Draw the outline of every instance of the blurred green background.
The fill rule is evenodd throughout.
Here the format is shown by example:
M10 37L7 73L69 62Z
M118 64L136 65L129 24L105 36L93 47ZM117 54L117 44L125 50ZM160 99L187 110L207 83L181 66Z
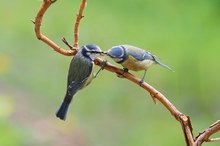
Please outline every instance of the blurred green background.
M40 0L0 1L0 8L0 87L0 146L89 146L170 146L185 145L184 139L180 125L160 103L154 104L149 94L141 88L125 79L120 79L110 72L105 71L101 72L98 78L94 80L92 84L76 94L70 108L67 119L64 123L55 117L55 113L62 101L66 90L66 78L68 66L71 58L60 55L42 42L36 39L32 22L41 4ZM85 17L80 26L80 45L89 44L99 44L104 51L117 44L131 44L146 49L159 57L160 61L175 69L174 73L156 65L148 71L146 81L162 93L182 112L191 117L195 135L219 119L220 112L219 108L220 102L219 94L220 70L219 60L220 54L220 0L187 0L183 1L177 0L158 1L146 0L130 0L124 1L112 0L108 1L98 0L89 0L84 13ZM60 39L64 36L71 43L73 39L73 27L80 0L58 1L48 10L42 25L42 32L62 47L67 48ZM207 146L218 146L220 142L203 144ZM144 72L131 72L141 78Z

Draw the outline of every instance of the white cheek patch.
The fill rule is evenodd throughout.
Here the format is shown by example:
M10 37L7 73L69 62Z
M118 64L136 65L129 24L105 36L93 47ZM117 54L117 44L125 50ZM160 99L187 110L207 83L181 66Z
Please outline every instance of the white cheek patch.
M87 55L90 56L91 56L91 53L90 52L86 52Z
M100 56L101 55L94 53L90 53L92 54L88 54L92 60L93 60Z

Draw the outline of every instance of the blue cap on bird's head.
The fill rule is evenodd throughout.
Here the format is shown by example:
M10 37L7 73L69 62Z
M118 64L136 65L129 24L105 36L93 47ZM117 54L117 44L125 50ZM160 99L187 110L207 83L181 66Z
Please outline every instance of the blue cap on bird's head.
M91 45L86 45L82 47L87 51L100 51L101 53L101 50L99 46L94 44L89 44Z
M112 58L115 62L120 63L124 61L124 59L125 61L127 57L127 53L124 47L122 46L115 46L111 48L106 52L107 55Z
M102 51L98 45L90 44L92 45L86 45L82 46L81 51L83 56L87 58L91 58L89 59L93 60L101 55Z

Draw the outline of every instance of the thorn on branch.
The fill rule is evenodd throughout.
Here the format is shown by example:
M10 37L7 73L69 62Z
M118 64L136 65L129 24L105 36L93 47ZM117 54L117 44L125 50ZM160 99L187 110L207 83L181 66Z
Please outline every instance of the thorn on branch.
M80 19L84 18L85 16L79 14L75 15Z
M35 24L35 21L33 20L29 20L34 24Z
M58 0L44 0L44 3L53 3L57 1Z
M58 0L50 0L52 4L53 3L54 3Z
M154 94L150 93L151 96L153 100L154 104L157 104L156 96ZM156 94L158 94L157 92Z

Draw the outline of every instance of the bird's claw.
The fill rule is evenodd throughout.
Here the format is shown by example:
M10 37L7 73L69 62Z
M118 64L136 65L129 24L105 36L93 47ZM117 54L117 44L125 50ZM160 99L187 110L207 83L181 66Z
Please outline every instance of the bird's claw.
M100 68L95 75L94 78L96 78L100 71L104 69L107 64L107 60L104 60L102 63L101 67Z
M139 83L139 84L141 87L144 82L144 79L142 78Z
M103 70L107 64L107 60L104 60L102 63L101 70Z
M126 71L126 74L129 70L127 68L123 68L125 74Z

